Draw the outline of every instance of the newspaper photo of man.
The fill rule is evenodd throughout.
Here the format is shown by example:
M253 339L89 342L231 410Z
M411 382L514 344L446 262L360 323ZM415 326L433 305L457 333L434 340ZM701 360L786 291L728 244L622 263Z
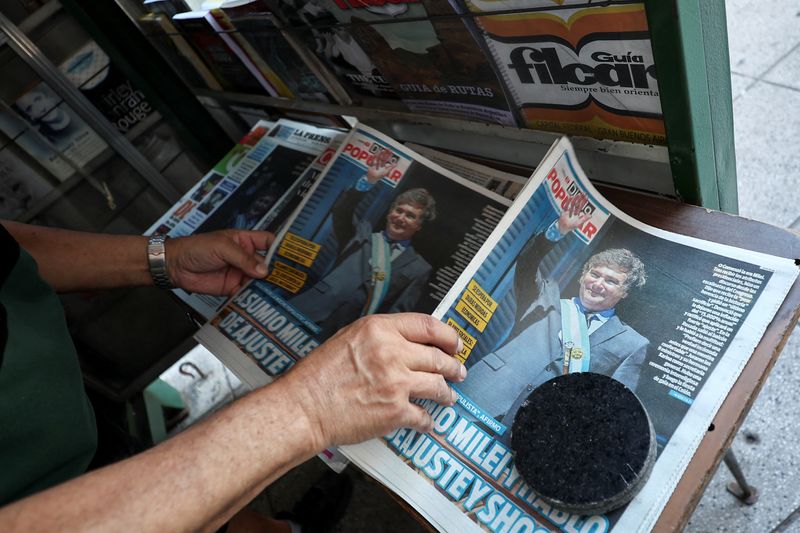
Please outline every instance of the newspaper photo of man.
M386 214L384 229L376 231L372 224L355 216L356 206L373 187L380 187L379 181L390 173L397 163L385 157L376 157L366 174L340 196L332 210L333 231L339 244L337 258L327 274L309 289L290 299L289 303L321 328L319 338L325 339L342 327L363 316L375 313L388 313L412 311L422 295L432 269L431 265L413 248L412 239L426 224L436 218L436 201L425 188L414 188L397 195ZM391 152L386 149L382 155L391 156Z
M575 372L594 372L612 376L635 392L650 341L617 317L616 306L633 289L643 287L646 281L645 264L633 253L625 248L606 249L591 256L584 264L579 277L577 295L572 297L563 296L556 282L543 276L539 266L556 243L589 220L592 214L584 212L586 197L582 194L575 197L568 208L543 232L530 239L517 258L514 280L516 314L511 331L499 345L470 368L469 379L459 386L461 391L484 408L489 414L510 424L523 401L534 388L555 376Z

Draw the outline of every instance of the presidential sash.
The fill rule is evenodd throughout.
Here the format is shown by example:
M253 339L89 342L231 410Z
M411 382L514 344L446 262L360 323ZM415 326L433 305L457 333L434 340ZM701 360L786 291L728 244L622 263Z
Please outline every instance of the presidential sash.
M370 281L371 285L369 293L361 316L375 313L383 300L388 290L391 276L391 247L384 237L382 233L373 233L371 236L371 268L372 272Z
M585 315L580 312L572 300L560 299L561 311L563 354L563 374L589 371L590 357L590 347L587 321Z

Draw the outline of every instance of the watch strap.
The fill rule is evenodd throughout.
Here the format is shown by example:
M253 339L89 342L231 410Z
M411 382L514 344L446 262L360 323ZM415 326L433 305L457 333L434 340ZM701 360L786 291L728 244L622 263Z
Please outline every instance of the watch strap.
M155 286L162 289L171 289L175 288L168 276L166 266L166 257L165 242L168 237L164 235L156 235L150 237L148 241L147 252L150 273Z

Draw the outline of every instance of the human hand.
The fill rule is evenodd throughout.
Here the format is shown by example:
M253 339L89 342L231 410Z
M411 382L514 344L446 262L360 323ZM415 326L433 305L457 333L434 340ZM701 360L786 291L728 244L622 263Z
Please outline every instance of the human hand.
M389 174L397 165L397 160L392 161L393 153L387 149L383 149L380 153L374 156L372 161L369 165L366 176L367 183L374 184Z
M334 444L351 444L384 435L398 427L409 427L426 432L432 430L433 418L421 407L410 402L411 398L432 399L443 405L453 405L458 397L445 381L461 382L466 376L466 368L450 355L460 351L462 343L453 329L428 315L413 312L388 315L373 315L362 318L340 331L299 363L280 380L291 400L301 406L309 421L311 435L316 451Z
M568 199L567 205L561 214L557 223L559 232L564 236L571 231L580 227L592 217L592 212L583 212L588 202L588 197L582 192Z
M173 284L190 292L218 295L231 295L240 289L242 285L251 278L263 278L267 273L264 258L255 251L268 249L274 239L274 235L268 232L256 231L224 230L167 240L165 244L167 273Z

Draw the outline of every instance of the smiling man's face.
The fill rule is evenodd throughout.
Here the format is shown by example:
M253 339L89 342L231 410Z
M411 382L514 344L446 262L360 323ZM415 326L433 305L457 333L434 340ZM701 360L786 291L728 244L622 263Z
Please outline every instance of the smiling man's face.
M389 238L393 240L399 241L411 239L416 232L421 228L422 224L423 208L409 203L401 203L396 205L389 211L386 221L386 232Z
M616 270L608 265L598 265L588 270L580 279L579 298L584 307L589 311L598 312L613 308L622 299L627 296L625 282L629 274Z

